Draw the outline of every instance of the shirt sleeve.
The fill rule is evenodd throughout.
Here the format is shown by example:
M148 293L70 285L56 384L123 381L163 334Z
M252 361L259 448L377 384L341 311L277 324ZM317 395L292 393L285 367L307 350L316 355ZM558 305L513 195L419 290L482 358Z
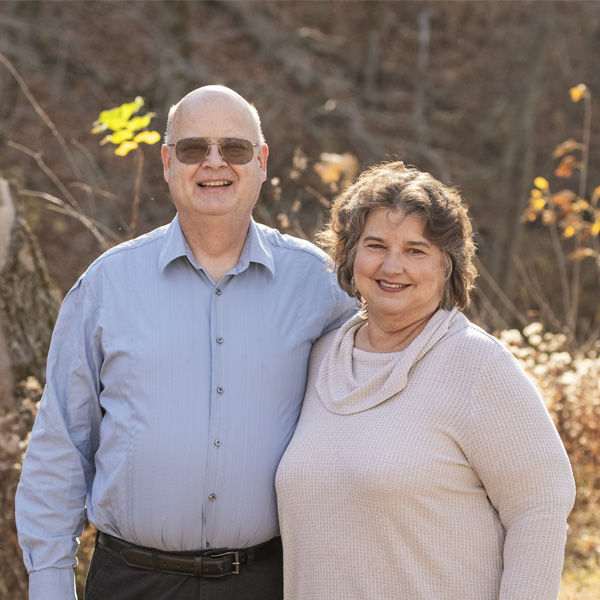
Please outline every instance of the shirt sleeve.
M350 296L340 288L334 271L332 271L327 274L331 277L330 286L330 292L332 296L332 309L321 335L338 328L350 318L355 315L359 308L359 303L357 299Z
M90 493L94 474L94 456L98 443L100 422L102 414L99 403L101 351L97 333L97 306L85 280L79 280L66 297L60 310L49 350L47 365L47 381L24 461L22 473L16 496L15 511L17 527L25 565L30 575L30 600L66 599L75 597L73 569L76 563L77 537L81 535L85 514L86 497Z
M559 591L567 529L566 520L573 506L575 494L575 487L570 463L561 440L540 394L514 357L507 352L500 352L487 362L472 390L471 446L466 453L485 487L489 500L496 509L506 532L503 553L504 561L499 600L556 600Z

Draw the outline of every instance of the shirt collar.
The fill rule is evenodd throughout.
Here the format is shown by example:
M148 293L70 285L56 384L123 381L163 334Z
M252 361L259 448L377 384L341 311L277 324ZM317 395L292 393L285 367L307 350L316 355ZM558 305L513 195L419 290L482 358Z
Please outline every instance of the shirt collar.
M167 228L163 240L158 262L159 269L162 274L167 266L177 258L188 255L188 247L179 223L178 214L173 220Z
M247 269L252 262L264 265L270 272L272 279L275 269L273 256L265 237L253 219L251 219L247 237L238 263L231 273L235 275ZM166 230L158 260L159 270L163 273L167 266L178 258L186 256L194 267L199 267L186 241L179 222L177 214Z

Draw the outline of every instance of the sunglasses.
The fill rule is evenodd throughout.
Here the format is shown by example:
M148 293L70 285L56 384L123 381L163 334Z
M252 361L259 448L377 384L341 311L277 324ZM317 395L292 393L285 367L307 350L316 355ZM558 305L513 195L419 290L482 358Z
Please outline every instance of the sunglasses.
M208 154L211 145L215 145L219 146L219 151L223 159L232 164L241 165L246 164L252 160L254 151L254 147L258 147L260 144L254 144L247 140L238 138L225 138L217 142L210 142L205 138L197 138L184 138L175 143L168 143L167 146L175 146L175 153L178 160L185 164L197 164L202 162Z

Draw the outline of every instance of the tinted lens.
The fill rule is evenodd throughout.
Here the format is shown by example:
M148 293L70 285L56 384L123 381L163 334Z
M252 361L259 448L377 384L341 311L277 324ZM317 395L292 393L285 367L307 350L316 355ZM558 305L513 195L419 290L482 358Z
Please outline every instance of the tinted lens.
M207 140L202 138L185 138L178 141L175 146L177 159L181 162L187 164L197 164L203 161L208 152L209 144Z
M253 144L247 140L236 138L225 138L220 143L214 142L210 142L203 138L185 138L178 141L175 146L176 156L179 161L186 164L196 164L201 163L208 154L209 145L219 145L222 157L229 163L241 165L249 163L253 156Z
M222 155L227 162L240 165L248 163L253 158L253 145L248 141L243 139L233 138L226 138L221 141L220 147Z

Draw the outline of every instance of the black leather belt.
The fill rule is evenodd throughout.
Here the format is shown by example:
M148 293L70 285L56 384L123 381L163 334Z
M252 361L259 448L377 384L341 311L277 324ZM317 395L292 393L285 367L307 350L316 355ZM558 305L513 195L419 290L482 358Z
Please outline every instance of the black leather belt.
M248 565L253 562L282 552L281 538L277 537L257 546L237 550L219 549L196 552L186 552L180 553L160 551L135 545L110 535L103 532L97 532L97 543L101 547L119 555L127 565L162 573L177 574L199 577L221 577L240 573L240 568Z

